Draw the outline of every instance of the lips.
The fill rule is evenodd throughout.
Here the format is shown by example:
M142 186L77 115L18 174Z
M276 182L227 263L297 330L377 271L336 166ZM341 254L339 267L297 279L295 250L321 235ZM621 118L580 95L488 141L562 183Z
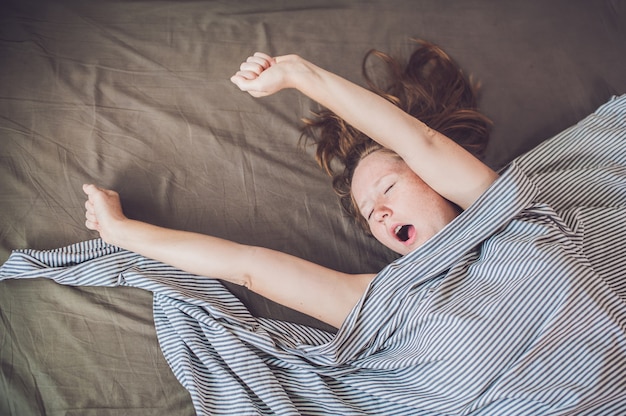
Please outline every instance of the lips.
M402 243L406 245L410 245L415 238L416 233L414 225L409 224L399 224L393 228L392 232L395 238Z

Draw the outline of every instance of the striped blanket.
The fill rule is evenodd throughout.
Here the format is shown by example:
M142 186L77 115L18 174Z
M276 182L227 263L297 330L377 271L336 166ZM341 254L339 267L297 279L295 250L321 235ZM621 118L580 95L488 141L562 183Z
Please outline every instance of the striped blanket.
M513 162L478 201L422 247L382 269L336 334L287 322L255 317L215 279L192 275L95 240L51 251L16 250L0 270L0 279L46 277L66 285L133 286L153 292L155 324L161 348L176 377L190 392L197 414L277 414L544 415L603 415L626 414L626 153L626 96L615 97L584 120Z

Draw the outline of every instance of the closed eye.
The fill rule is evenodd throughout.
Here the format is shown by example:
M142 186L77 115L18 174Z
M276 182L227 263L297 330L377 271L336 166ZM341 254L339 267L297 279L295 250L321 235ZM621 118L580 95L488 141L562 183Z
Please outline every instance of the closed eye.
M395 183L395 182L386 188L383 194L386 194L394 187ZM367 221L369 221L373 215L374 209L372 209L367 216Z

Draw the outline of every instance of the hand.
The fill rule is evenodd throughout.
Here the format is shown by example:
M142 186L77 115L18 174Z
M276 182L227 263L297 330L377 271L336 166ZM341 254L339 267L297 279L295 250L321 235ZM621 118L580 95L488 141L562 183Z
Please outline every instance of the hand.
M293 71L293 66L302 61L298 56L294 55L279 56L274 58L264 53L257 52L252 56L248 57L246 61L241 64L240 70L229 79L243 91L247 92L254 97L261 97L273 94L285 88L292 88L290 75Z
M102 239L110 243L113 236L116 224L127 219L123 213L119 196L117 192L110 190L102 189L90 184L84 184L83 189L88 198L85 203L86 213L86 219L85 224L88 229L98 231Z

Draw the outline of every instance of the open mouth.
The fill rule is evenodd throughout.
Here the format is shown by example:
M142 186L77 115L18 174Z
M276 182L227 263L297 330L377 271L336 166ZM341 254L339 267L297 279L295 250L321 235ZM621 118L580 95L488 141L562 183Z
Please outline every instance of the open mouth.
M414 231L414 227L409 224L405 224L407 225L399 225L395 228L394 232L397 239L402 242L406 242L411 238Z

